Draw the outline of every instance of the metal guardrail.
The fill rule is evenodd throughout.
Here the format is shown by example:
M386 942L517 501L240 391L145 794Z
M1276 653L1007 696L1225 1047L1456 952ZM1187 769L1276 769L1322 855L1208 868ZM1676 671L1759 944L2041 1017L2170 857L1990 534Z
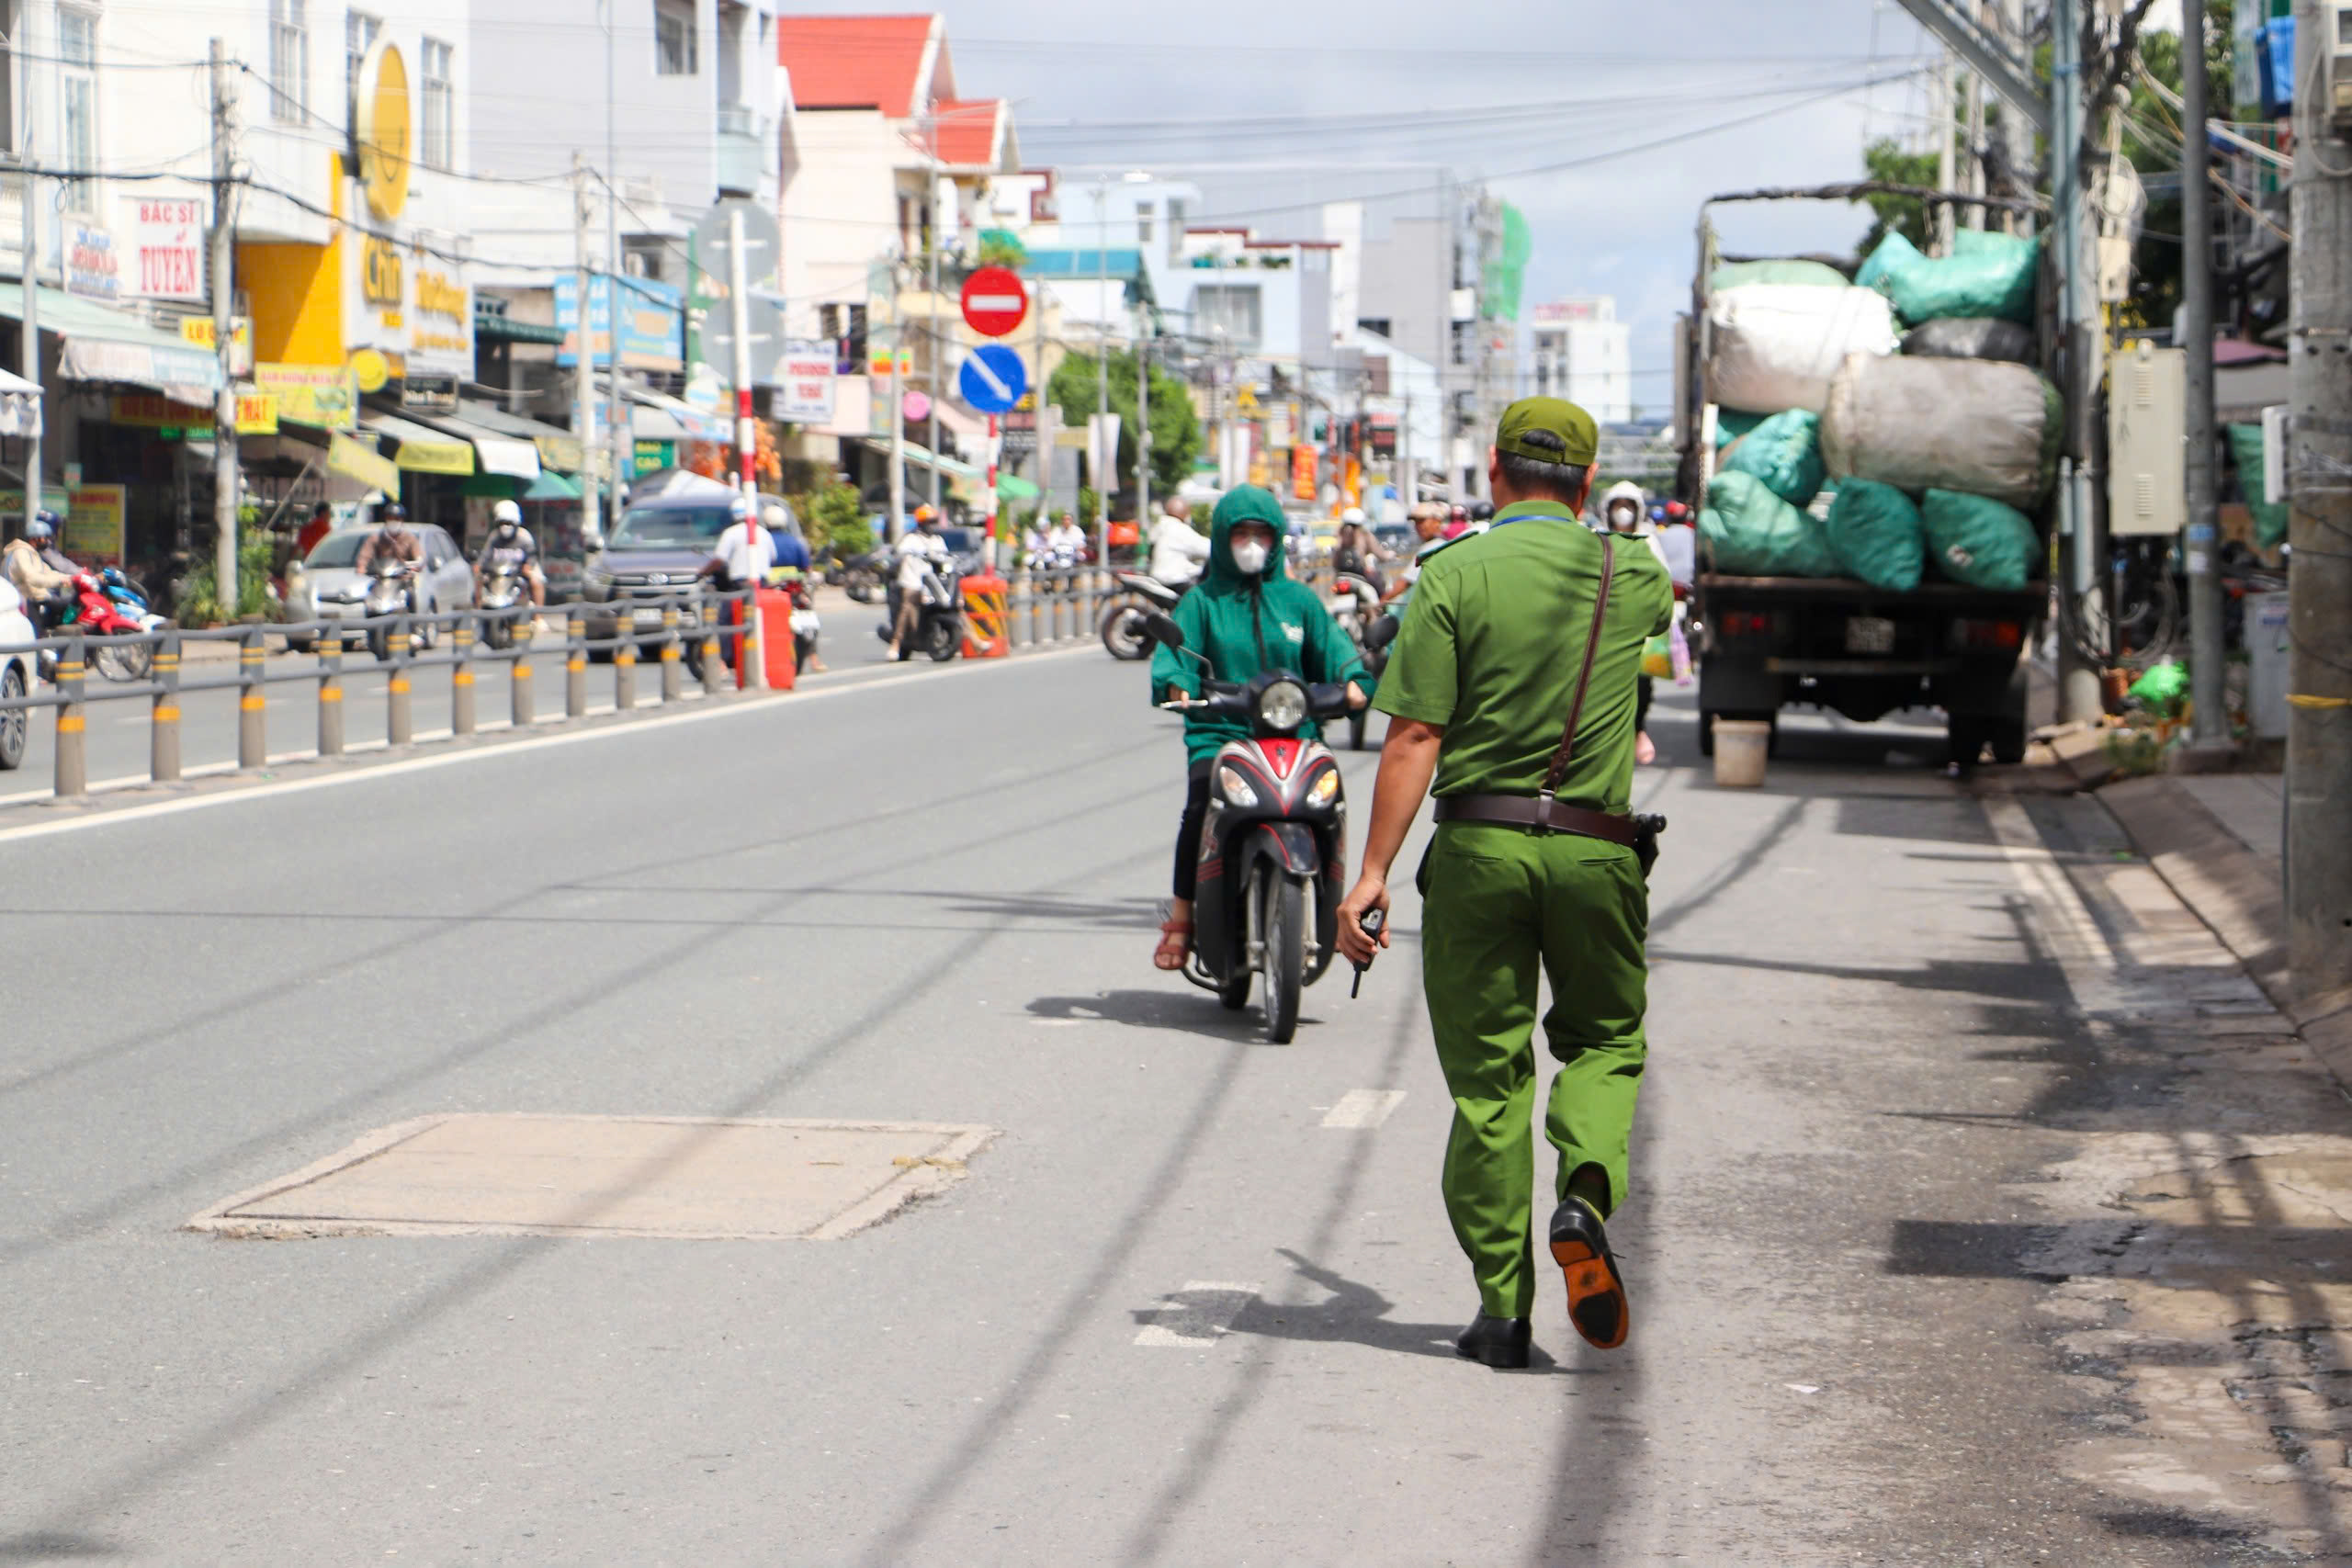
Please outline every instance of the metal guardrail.
M1008 631L1015 652L1097 638L1105 611L1114 601L1131 596L1117 585L1114 573L1095 567L1061 570L1030 569L1014 572L1007 581ZM1329 589L1333 578L1326 563L1292 563L1292 576L1320 592Z
M694 643L702 700L719 696L728 667L721 651L742 636L750 591L640 595L609 602L330 620L95 637L73 633L0 647L0 652L55 656L51 691L0 700L0 712L48 709L55 712L54 798L78 798L88 793L85 739L86 709L93 703L145 699L150 703L150 778L160 784L182 779L180 698L187 693L216 690L238 692L238 771L267 766L267 692L272 685L314 685L318 756L342 756L345 749L344 674L347 645L383 634L388 744L397 747L413 743L412 675L420 670L449 670L452 737L476 734L475 666L511 663L510 724L518 730L537 725L531 626L535 618L564 621L564 720L587 717L589 654L611 652L616 711L636 708L639 649L651 648L660 671L657 692L662 706L684 700L685 650ZM99 648L152 647L153 669L145 682L89 683L89 658ZM239 652L234 673L189 680L181 669L184 646L202 642L235 643ZM316 663L308 669L269 671L265 637L272 633L311 643ZM413 632L447 630L446 651L415 653ZM621 621L611 637L586 636L591 613L616 614ZM506 647L492 648L477 634L501 622L513 628ZM659 608L659 627L638 630L635 612ZM758 657L756 624L748 639Z

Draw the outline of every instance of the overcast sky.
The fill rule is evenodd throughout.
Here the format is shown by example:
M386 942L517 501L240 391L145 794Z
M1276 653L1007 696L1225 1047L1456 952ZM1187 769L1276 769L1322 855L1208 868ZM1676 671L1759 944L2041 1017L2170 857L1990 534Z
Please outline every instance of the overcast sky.
M1766 185L1815 184L1859 176L1865 135L1916 131L1924 102L1915 84L1898 83L1802 104L1803 96L1915 66L1927 48L1919 28L1886 0L1195 0L1148 6L1099 0L952 0L944 9L961 95L1012 97L1027 162L1151 166L1202 160L1331 164L1333 196L1351 195L1374 177L1350 164L1425 158L1487 175L1571 163L1780 107L1788 112L1581 167L1490 182L1526 214L1534 235L1526 300L1585 292L1613 294L1633 327L1636 372L1667 365L1670 319L1689 290L1697 205L1707 194ZM1728 249L1773 251L1846 250L1869 224L1866 210L1843 205L1737 209L1722 223ZM1655 374L1636 379L1637 400L1662 408L1671 383ZM1516 107L1600 99L1554 115ZM840 10L906 10L899 5L849 4Z

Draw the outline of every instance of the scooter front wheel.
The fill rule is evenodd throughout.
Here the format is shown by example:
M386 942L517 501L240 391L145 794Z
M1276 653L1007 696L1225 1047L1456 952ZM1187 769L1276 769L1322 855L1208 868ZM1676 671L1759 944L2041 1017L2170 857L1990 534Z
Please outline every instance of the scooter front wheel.
M1304 975L1305 891L1303 880L1267 867L1261 871L1261 929L1263 956L1265 1028L1270 1043L1291 1043L1296 1031Z
M944 662L955 659L961 651L961 625L956 617L943 616L931 622L924 633L925 650L931 660Z
M1150 649L1144 632L1145 608L1138 600L1125 598L1114 603L1101 623L1100 637L1106 649L1116 660L1132 661L1143 660Z

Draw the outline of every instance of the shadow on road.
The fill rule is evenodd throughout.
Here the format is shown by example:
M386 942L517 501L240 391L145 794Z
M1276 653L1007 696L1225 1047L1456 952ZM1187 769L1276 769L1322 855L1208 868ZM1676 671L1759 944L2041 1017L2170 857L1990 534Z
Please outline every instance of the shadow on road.
M1310 1304L1281 1304L1256 1298L1235 1319L1229 1332L1270 1338L1320 1343L1353 1343L1380 1351L1454 1359L1453 1341L1466 1324L1400 1322L1387 1316L1395 1303L1370 1285L1351 1280L1289 1248L1278 1248L1299 1277L1329 1292L1329 1300ZM1530 1372L1569 1371L1538 1346L1533 1353ZM1155 1320L1160 1308L1134 1314L1139 1325Z

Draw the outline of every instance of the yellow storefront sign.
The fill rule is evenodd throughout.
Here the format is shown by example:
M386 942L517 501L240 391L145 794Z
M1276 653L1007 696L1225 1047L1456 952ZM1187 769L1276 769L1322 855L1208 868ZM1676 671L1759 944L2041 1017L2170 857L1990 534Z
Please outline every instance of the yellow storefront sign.
M332 430L349 431L356 429L357 394L350 369L341 366L274 364L256 365L254 377L257 391L275 397L278 420Z
M200 435L210 432L216 416L213 409L184 403L157 394L117 394L109 400L109 418L117 425L152 429L183 428ZM257 391L241 391L237 396L236 432L239 435L277 434L279 427L278 401L275 395Z

